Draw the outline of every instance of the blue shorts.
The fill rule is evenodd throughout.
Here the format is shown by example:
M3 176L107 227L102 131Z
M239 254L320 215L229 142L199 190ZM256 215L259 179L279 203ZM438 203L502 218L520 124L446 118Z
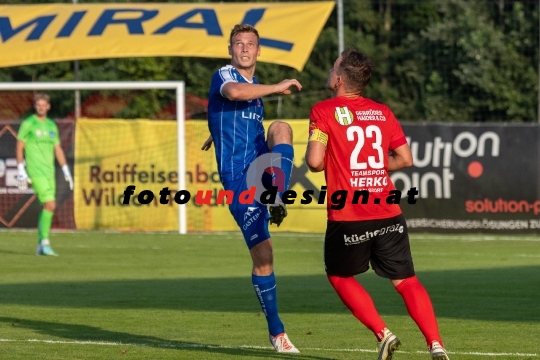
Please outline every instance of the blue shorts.
M224 183L225 190L232 190L235 196L233 202L229 205L229 209L234 218L241 230L245 241L249 249L270 238L268 227L269 214L266 206L255 200L249 204L243 204L239 202L239 196L243 191L247 190L247 181L246 183L247 170L242 177L236 180ZM259 155L269 152L268 146L264 146L259 151Z

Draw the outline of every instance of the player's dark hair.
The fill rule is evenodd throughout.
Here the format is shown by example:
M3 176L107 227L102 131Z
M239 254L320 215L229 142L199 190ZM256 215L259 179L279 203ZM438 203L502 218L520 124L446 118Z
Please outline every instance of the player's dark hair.
M361 94L371 79L374 67L370 59L360 51L350 48L343 51L341 55L342 59L337 72L339 76L343 76L347 81L346 82L348 90L356 93Z
M229 42L232 47L232 41L233 37L241 33L253 33L256 35L257 39L257 44L259 44L259 36L258 32L252 25L246 24L236 24L231 31Z
M42 93L36 93L33 98L34 104L38 101L40 100L44 100L48 103L50 103L50 96L48 94Z

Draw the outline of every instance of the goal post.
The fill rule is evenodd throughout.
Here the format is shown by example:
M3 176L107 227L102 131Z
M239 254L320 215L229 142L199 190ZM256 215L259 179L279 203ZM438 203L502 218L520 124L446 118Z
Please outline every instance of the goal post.
M42 91L65 90L138 90L161 89L176 90L176 109L177 131L178 181L178 185L179 189L186 189L186 158L185 135L185 83L181 81L128 81L124 82L120 81L112 81L108 82L104 81L80 81L76 82L30 82L0 83L0 91ZM187 234L187 209L185 205L178 205L178 232L181 234Z

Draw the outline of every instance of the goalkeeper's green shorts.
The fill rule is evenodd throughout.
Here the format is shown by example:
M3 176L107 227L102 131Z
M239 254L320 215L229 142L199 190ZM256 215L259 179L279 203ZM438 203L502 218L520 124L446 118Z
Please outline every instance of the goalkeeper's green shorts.
M37 195L38 199L42 204L46 202L53 201L55 200L56 188L56 184L54 176L48 177L38 176L40 177L31 177L31 181L32 181L31 185Z

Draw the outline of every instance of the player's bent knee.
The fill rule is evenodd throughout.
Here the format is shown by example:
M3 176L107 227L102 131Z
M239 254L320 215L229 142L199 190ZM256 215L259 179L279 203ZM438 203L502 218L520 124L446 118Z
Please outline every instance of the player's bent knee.
M253 266L252 273L257 276L268 276L272 274L273 270L273 265L268 265L257 266L254 264Z
M289 124L281 121L276 121L272 123L268 130L268 143L270 148L278 144L292 144L292 129Z
M399 291L399 288L397 287L402 287L407 284L412 283L419 283L419 281L416 275L415 275L400 279L392 279L391 282L395 288Z
M56 207L56 202L54 201L48 201L43 204L43 208L48 211L53 212L55 211Z
M279 121L274 121L270 126L268 131L270 136L271 135L283 133L292 135L292 129L289 124L286 123L278 120Z

